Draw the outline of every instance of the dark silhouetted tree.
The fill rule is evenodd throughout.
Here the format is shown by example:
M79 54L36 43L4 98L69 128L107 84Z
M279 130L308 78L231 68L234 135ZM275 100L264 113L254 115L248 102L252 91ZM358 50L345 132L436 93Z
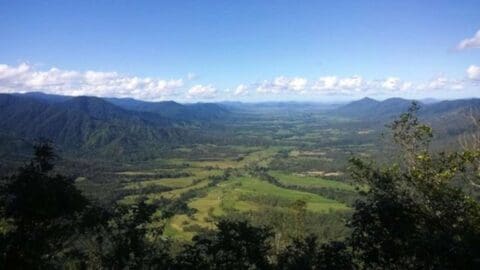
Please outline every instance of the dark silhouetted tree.
M270 269L270 264L268 258L270 247L269 240L272 235L270 229L254 227L243 221L232 221L222 220L217 225L218 230L210 234L206 234L194 237L192 245L187 245L184 251L177 258L177 264L176 268L181 269Z
M10 228L2 237L1 241L2 257L2 263L6 269L43 268L54 262L58 253L62 251L67 240L75 233L77 216L87 207L87 201L75 186L72 180L60 175L51 173L55 157L51 144L43 142L35 145L35 156L30 163L19 169L17 174L5 179L1 194L4 219L10 224Z
M385 168L379 168L373 164L352 158L352 172L355 179L368 186L368 190L364 192L364 198L356 203L350 225L352 232L350 243L355 257L363 269L478 269L480 256L480 205L452 184L453 180L462 177L477 177L468 173L467 168L478 156L478 152L443 153L433 154L428 151L428 144L432 134L429 127L420 123L415 115L419 107L415 105L391 125L394 140L402 149L404 154L403 163Z
M354 269L351 253L343 242L333 242L321 245L319 245L316 236L311 235L301 240L294 240L293 243L286 247L284 251L278 255L277 269L283 269L287 270L300 269L332 270L336 269L341 270L347 270Z
M169 254L170 243L160 237L163 232L163 228L159 228L149 229L148 226L152 221L152 215L156 210L156 205L148 204L141 198L137 203L128 206L124 205L117 205L114 210L108 218L108 222L101 227L96 233L93 242L93 247L89 250L84 250L87 254L82 255L88 259L81 265L88 268L102 267L108 269L163 269L172 264Z

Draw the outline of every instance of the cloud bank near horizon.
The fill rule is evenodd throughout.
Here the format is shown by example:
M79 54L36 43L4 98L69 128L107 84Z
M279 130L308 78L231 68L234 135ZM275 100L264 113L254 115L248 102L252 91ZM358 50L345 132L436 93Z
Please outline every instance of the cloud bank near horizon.
M131 98L154 101L170 99L187 100L235 99L240 98L244 99L260 97L269 98L286 96L311 97L321 98L327 97L395 96L399 96L423 93L435 96L435 91L461 91L465 89L478 88L480 84L480 66L472 65L465 69L465 78L448 78L444 76L437 76L430 79L418 82L414 82L393 76L388 76L381 79L368 79L358 75L343 77L331 75L311 79L299 76L294 77L278 76L273 79L250 83L246 82L229 89L221 90L213 84L197 84L191 85L194 73L190 73L184 78L171 79L144 77L121 74L113 71L106 72L89 70L85 71L65 70L53 67L45 70L41 70L27 63L22 63L15 66L0 63L0 92L5 93L40 91L51 94L70 95L74 96L85 95L107 97Z
M15 92L42 91L47 93L78 96L79 95L87 95L107 97L130 97L140 99L144 99L159 100L174 95L184 84L183 79L163 79L122 75L116 72L82 71L63 70L54 67L47 70L38 70L26 63L22 63L17 66L11 66L0 63L0 92Z

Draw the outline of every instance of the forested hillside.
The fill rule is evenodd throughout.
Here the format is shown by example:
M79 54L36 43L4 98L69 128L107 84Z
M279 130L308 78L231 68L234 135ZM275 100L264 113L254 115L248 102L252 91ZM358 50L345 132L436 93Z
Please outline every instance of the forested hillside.
M342 105L332 104L284 102L278 103L208 103L180 104L172 101L158 102L147 102L131 99L59 96L36 92L23 94L0 94L0 134L3 142L0 148L0 155L7 157L5 163L27 154L26 150L37 138L47 138L54 142L59 151L66 157L78 157L124 161L149 160L164 157L180 146L193 147L197 144L238 145L259 145L282 146L295 144L291 140L302 134L302 123L312 122L323 129L340 127L349 131L342 134L335 143L340 144L359 143L359 140L368 141L372 132L376 133L396 115L406 110L412 101L398 98L379 101L367 98ZM477 99L438 102L420 105L419 117L437 129L438 137L444 141L454 140L461 134L470 132L474 128L469 115L479 115L480 103ZM275 119L279 125L275 130L268 130L268 123L261 132L259 125L262 119ZM362 136L355 136L349 133L359 127L363 127ZM252 125L250 136L240 128ZM300 129L289 130L288 121ZM322 143L318 139L315 144Z
M103 99L95 97L66 97L45 95L37 93L33 95L16 95L0 94L0 127L4 140L17 139L33 142L36 138L47 138L52 141L65 153L79 156L98 155L105 158L116 156L120 159L129 157L144 158L157 155L162 149L180 142L188 141L188 137L193 137L194 132L187 129L190 127L195 130L196 120L207 118L211 120L229 113L215 105L202 104L184 105L176 104L174 112L170 107L152 103L155 110L129 110L115 105ZM8 149L2 149L3 156L8 153ZM2 148L9 144L5 143Z

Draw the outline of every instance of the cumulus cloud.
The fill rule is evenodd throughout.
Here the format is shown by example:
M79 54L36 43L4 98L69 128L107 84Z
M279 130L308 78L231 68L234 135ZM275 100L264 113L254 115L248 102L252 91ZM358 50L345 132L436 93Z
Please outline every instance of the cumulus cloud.
M365 88L366 84L365 80L360 76L355 75L349 77L339 78L335 76L329 76L321 77L313 83L312 88L314 90L326 92L331 92L342 93L350 91L359 91Z
M362 77L358 76L353 76L351 77L344 78L340 80L339 79L338 86L342 89L360 89L364 83L364 81Z
M462 50L474 48L480 48L480 30L478 30L474 36L470 38L467 38L461 41L457 46L457 50Z
M248 94L248 86L244 84L241 84L237 86L233 94L235 95L233 96L242 96Z
M0 80L12 79L13 80L17 77L29 71L30 70L30 66L25 63L22 63L16 67L12 67L4 64L0 64Z
M257 92L262 93L272 93L276 94L285 91L289 91L300 92L304 90L307 84L307 79L301 77L297 77L289 78L283 76L279 76L270 81L264 81L257 86Z
M216 97L217 90L211 85L202 85L198 84L190 88L187 94L187 97L192 99L196 98L205 99L210 99Z
M56 68L51 68L47 70L37 70L28 64L24 63L15 66L0 64L0 92L18 92L41 91L48 93L67 95L89 95L105 97L131 97L146 100L160 100L172 96L183 84L183 79L170 79L170 80L146 77L142 77L122 75L115 72L86 71L84 72L67 70L63 70Z
M467 69L467 75L469 79L477 81L477 80L480 81L480 66L472 65L470 65Z
M324 76L326 77L321 77L311 85L311 89L330 95L337 95L341 96L352 95L379 95L390 96L388 95L419 91L438 90L461 90L469 85L464 80L448 78L444 76L438 76L433 78L433 79L421 82L412 82L403 80L400 78L393 76L377 80L366 80L359 76L343 77L344 78L333 76ZM469 68L471 74L475 73L475 68ZM468 76L471 78L476 77L473 75Z
M304 90L307 83L307 79L298 77L295 77L290 80L288 84L288 89L291 90L296 91L300 91Z
M325 77L320 77L314 84L312 88L315 90L334 90L337 88L338 78L334 76L327 76Z
M444 76L438 76L426 82L418 84L416 87L417 90L459 90L464 89L465 85L464 86L464 81L456 79L451 79Z
M440 89L444 88L449 85L447 84L449 83L448 79L442 76L432 79L428 84L427 82L426 88L431 89Z
M400 78L394 77L389 77L387 78L381 82L381 87L384 89L394 91L405 91L410 89L413 87L413 83L409 82L402 81Z
M187 74L185 80L187 87L182 79L163 79L125 75L114 72L65 70L54 68L40 70L26 63L15 66L0 64L0 92L17 92L40 91L48 93L67 95L88 95L106 97L130 97L145 100L184 99L210 99L228 96L239 97L261 94L278 94L285 97L298 94L305 95L354 96L376 95L385 96L408 93L417 94L421 91L438 90L468 90L474 85L480 82L480 66L472 65L466 69L466 77L461 79L454 79L443 76L438 76L429 80L410 82L395 76L372 80L356 75L343 77L335 76L326 76L310 81L303 77L290 77L280 76L257 83L242 83L227 91L219 91L212 85L197 84L192 86L195 74Z

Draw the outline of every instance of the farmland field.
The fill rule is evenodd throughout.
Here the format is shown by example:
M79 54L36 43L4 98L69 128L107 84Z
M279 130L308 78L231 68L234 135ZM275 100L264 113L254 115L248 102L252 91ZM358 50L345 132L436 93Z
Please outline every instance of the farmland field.
M163 156L147 162L133 164L127 168L123 166L114 171L105 173L115 184L117 192L112 194L116 203L132 204L143 198L150 204L168 205L167 210L163 207L159 208L158 215L171 210L169 218L163 221L164 235L181 242L187 241L200 232L214 228L219 219L235 219L248 220L254 224L272 226L281 239L293 238L301 225L304 234L317 234L322 240L341 239L348 230L343 224L350 212L353 201L357 198L356 184L352 182L346 169L348 157L355 153L374 155L372 139L377 135L376 130L363 134L354 120L330 118L322 112L310 113L307 117L302 111L285 115L262 112L256 112L227 123L230 129L221 131L222 137L229 139L215 143L199 143L169 148ZM85 178L79 185L94 198L97 194L94 188L97 175ZM299 215L303 221L298 223Z

